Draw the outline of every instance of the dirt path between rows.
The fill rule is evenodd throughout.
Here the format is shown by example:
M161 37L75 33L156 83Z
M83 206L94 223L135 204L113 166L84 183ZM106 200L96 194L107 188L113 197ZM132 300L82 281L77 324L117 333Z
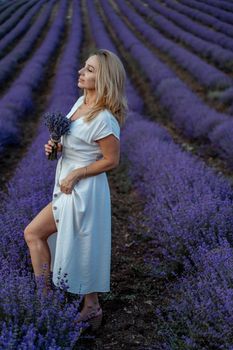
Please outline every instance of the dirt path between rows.
M142 212L143 204L135 190L131 186L127 172L127 165L125 160L121 160L120 166L115 170L108 174L111 193L112 207L112 247L111 280L111 291L108 293L99 293L99 297L100 303L103 309L103 323L99 330L95 333L86 331L85 336L89 338L79 340L75 349L80 350L112 350L125 349L129 350L150 349L159 349L159 345L156 347L159 341L156 330L157 328L154 312L157 305L163 302L164 292L166 288L163 281L157 280L152 276L150 266L144 262L145 255L154 250L153 241L147 238L143 235L142 228L138 227L137 233L131 229L129 217L131 217L133 221L138 222Z

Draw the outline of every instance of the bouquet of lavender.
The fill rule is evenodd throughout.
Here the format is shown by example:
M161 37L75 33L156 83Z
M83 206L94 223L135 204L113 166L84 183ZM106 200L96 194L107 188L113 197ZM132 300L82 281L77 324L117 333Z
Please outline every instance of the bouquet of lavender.
M59 112L54 112L50 113L46 113L44 116L45 121L45 125L48 127L50 134L50 138L53 143L52 150L52 151L48 157L49 160L52 160L57 159L57 146L58 144L61 140L61 136L63 135L69 130L71 121L62 114Z

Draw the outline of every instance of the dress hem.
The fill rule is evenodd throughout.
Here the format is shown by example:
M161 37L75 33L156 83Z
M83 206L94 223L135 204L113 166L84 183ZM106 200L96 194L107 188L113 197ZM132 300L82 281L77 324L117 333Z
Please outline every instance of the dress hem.
M102 289L88 290L81 293L80 292L72 291L68 289L66 292L73 294L79 295L83 295L91 293L106 293L110 292L110 289ZM58 287L55 283L54 285L59 288L59 285Z

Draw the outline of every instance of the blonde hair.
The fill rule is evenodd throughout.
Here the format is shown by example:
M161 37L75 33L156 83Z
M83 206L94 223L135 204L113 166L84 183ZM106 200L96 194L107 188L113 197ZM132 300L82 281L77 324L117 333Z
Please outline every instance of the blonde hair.
M125 89L126 73L123 65L120 59L112 52L108 50L104 49L98 49L88 56L96 55L98 59L99 64L99 68L96 76L95 87L97 95L96 103L89 113L86 114L85 119L88 122L95 118L99 112L106 108L114 115L118 122L121 127L124 124L128 107L127 100L125 94ZM84 101L86 98L86 92L84 88Z

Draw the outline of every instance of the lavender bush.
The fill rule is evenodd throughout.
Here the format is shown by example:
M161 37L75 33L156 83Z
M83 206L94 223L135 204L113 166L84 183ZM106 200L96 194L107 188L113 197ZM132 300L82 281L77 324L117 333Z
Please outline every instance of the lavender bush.
M36 285L31 275L23 271L16 270L12 270L9 266L7 262L3 260L2 262L0 278L1 285L0 302L0 311L1 315L0 320L1 327L0 346L1 349L7 349L11 348L24 349L29 347L32 349L47 349L51 346L55 349L63 349L68 346L72 349L80 335L81 329L86 328L87 324L83 323L80 328L75 322L78 316L77 310L80 303L80 298L71 303L67 303L65 292L67 288L65 281L61 280L62 289L57 289L53 290L46 295L43 294L44 280L39 278Z
M197 159L188 155L172 142L166 132L151 122L135 120L133 112L122 138L122 150L129 160L131 165L129 172L133 183L144 198L146 203L144 211L145 219L140 223L144 228L144 235L150 235L153 240L157 256L149 255L146 260L153 264L153 274L160 278L175 276L177 280L175 286L168 284L170 299L163 305L157 308L155 316L158 321L158 326L155 330L163 340L163 344L160 349L225 349L233 345L231 340L232 336L231 324L232 306L232 288L233 272L231 267L233 256L232 248L233 244L233 222L232 217L233 201L233 193L230 184L221 176L217 175ZM227 264L222 267L224 260ZM135 230L139 227L136 223Z
M233 259L233 249L227 242L223 242L222 245L217 248L210 250L203 246L199 247L196 252L196 260L197 272L181 278L170 288L169 292L171 297L166 306L156 308L156 317L160 320L157 331L160 335L168 348L190 350L202 349L206 350L213 349L217 350L222 349L233 349L232 335L233 309L233 273L232 269Z

